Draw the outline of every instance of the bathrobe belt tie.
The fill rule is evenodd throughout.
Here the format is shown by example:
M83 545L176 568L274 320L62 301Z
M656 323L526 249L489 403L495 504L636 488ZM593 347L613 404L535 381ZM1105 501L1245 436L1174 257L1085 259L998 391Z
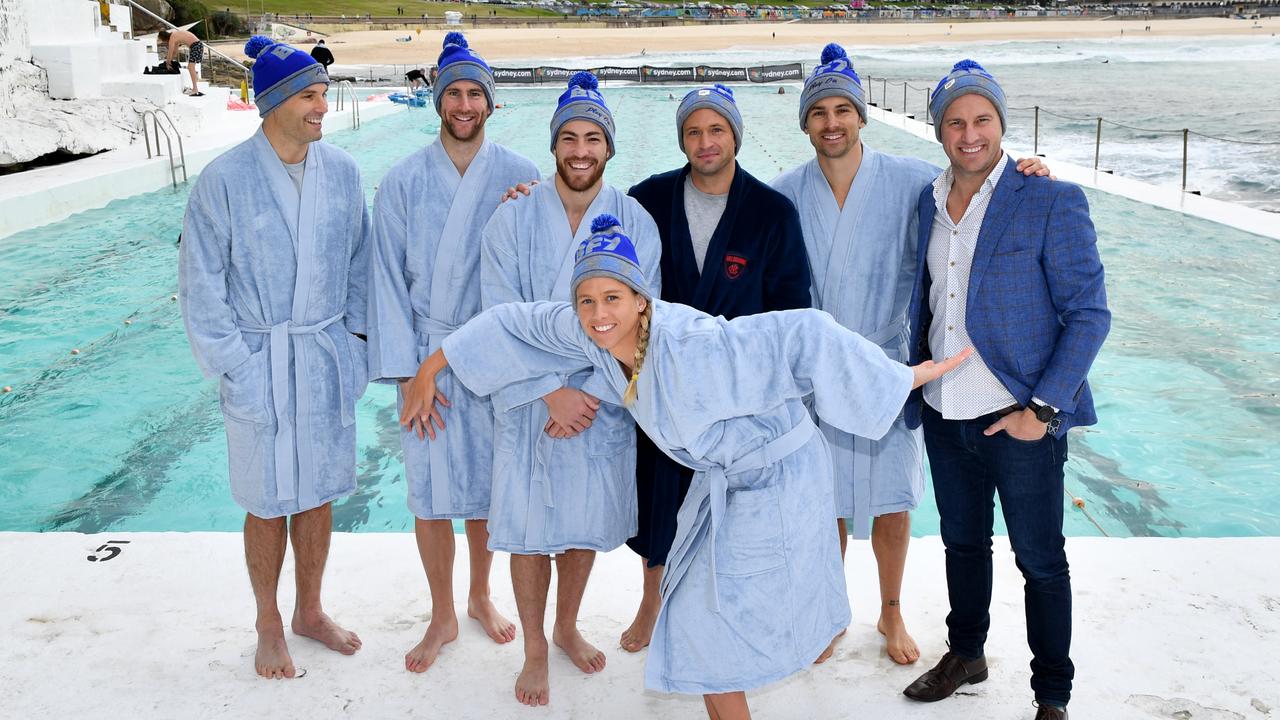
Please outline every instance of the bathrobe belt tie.
M450 514L455 511L451 490L453 484L445 437L439 434L435 441L428 439L429 467L432 512L436 514ZM451 324L428 316L414 315L414 333L427 338L428 356L441 349L444 339L459 328L459 324ZM452 401L456 384L452 382L452 372L443 372L437 378L437 389Z
M294 378L298 390L297 405L297 417L304 418L309 416L309 395L307 389L312 386L309 365L297 359L293 344L302 336L314 336L317 343L333 360L338 373L338 387L342 426L349 427L354 421L354 407L345 401L344 372L349 371L330 336L322 330L344 318L345 311L310 325L296 325L291 319L269 326L246 323L238 326L243 333L269 334L271 368L270 374L277 427L275 439L275 476L278 501L290 501L298 498L299 493L294 472L295 453L301 466L299 475L307 477L313 484L314 476L310 453L298 453L294 419L288 411L290 388L288 369L291 354L295 355ZM315 498L301 498L307 502L314 502Z
M699 532L705 526L704 540L710 542L709 554L710 572L708 607L717 614L720 609L719 605L716 562L716 538L726 510L728 493L728 477L746 472L760 470L780 461L803 447L813 437L815 425L806 413L795 427L777 438L737 459L726 467L716 465L698 471L705 477L705 482L694 482L683 506L699 509L690 523L679 523L676 537L672 543L673 552L680 555L678 562L687 565L696 549ZM704 502L708 503L709 511L701 510ZM664 587L664 596L670 590Z

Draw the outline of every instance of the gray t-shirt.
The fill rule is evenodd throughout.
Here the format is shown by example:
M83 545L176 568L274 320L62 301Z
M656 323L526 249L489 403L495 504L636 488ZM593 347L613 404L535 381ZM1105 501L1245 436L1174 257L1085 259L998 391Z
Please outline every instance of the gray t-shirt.
M709 244L727 204L728 194L713 195L702 192L694 185L691 176L687 176L684 185L684 207L689 226L689 230L699 274L702 272Z
M303 161L295 164L283 163L283 164L301 197L304 176L305 164L305 158Z

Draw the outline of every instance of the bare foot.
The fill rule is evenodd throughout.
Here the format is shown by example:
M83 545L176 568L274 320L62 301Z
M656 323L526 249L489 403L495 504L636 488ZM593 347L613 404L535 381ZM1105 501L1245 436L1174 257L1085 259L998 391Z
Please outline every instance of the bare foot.
M824 651L819 656L814 662L814 664L821 664L831 658L834 652L834 649L839 640L846 634L847 628L841 630L831 641Z
M887 643L887 654L896 663L903 665L915 663L920 658L920 652L914 640L908 633L900 615L886 616L882 614L878 622L877 628L881 634L885 636Z
M320 642L330 649L346 655L352 655L361 648L362 642L356 633L343 629L326 614L322 612L304 614L295 609L291 624L292 629L295 634L311 638Z
M545 646L540 653L530 653L526 647L526 659L516 682L514 691L517 701L528 706L536 706L547 705L549 700L548 660Z
M516 628L514 624L498 612L489 597L469 599L467 613L469 617L478 621L491 639L500 644L508 643L516 637Z
M624 631L620 639L620 645L625 651L634 653L643 649L650 644L660 607L660 601L656 598L651 602L643 599L631 626Z
M568 655L575 666L585 673L591 673L598 672L604 669L606 662L605 654L586 641L575 627L568 630L562 631L559 627L553 630L553 643Z
M255 670L262 677L272 679L294 678L297 673L288 650L281 626L276 629L258 632L258 643L255 656Z
M424 672L435 662L443 646L457 638L458 632L458 623L454 615L441 613L438 620L434 615L421 641L405 655L405 666L408 671L419 673Z

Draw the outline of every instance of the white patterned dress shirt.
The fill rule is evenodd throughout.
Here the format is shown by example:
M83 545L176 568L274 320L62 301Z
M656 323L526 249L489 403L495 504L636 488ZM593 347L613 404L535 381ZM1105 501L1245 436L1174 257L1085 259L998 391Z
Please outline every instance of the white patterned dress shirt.
M936 210L926 257L931 282L928 300L933 319L928 336L930 350L935 361L950 357L973 345L965 326L967 294L975 247L988 205L1009 159L1007 154L1002 157L971 201L959 223L953 223L947 209L947 199L953 183L952 169L948 167L933 183ZM1017 401L987 366L975 348L973 354L954 371L924 386L924 400L947 420L971 419L1015 405Z

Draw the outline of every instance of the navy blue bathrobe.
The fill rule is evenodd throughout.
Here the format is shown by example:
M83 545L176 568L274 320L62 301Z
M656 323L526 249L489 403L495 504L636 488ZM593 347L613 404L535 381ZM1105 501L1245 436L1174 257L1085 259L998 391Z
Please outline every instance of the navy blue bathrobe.
M698 272L684 205L684 185L691 168L686 164L683 168L652 176L628 190L653 218L658 227L662 243L661 272L663 277L661 300L684 304L727 319L769 311L811 307L811 278L798 214L789 199L737 166L725 210L709 243L702 273ZM639 428L637 455L638 535L626 543L652 565L664 564L676 531L676 514L689 488L693 471L678 464L657 449Z

